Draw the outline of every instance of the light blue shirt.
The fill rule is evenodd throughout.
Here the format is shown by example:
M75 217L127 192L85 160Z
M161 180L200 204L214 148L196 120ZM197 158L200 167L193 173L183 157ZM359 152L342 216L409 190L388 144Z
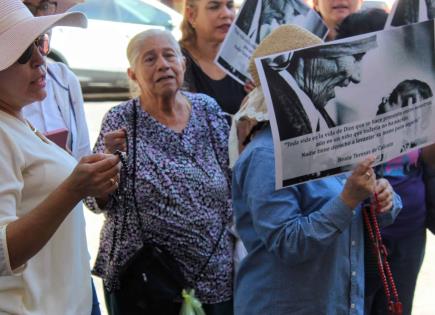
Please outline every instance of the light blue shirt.
M321 315L364 314L364 250L363 221L360 207L352 209L345 205L339 196L342 190L348 174L331 177L275 191L274 154L270 128L266 128L258 133L244 151L234 167L233 182L233 205L235 210L237 230L247 249L248 254L241 263L235 285L235 315L287 315L292 314ZM378 217L382 225L391 224L401 207L400 198L395 194L393 211Z

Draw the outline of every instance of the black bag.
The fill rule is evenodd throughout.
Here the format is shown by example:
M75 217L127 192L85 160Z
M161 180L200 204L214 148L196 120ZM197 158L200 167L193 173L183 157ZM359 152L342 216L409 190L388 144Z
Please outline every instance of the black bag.
M163 312L162 306L172 309L178 313L182 302L181 293L186 284L184 277L177 264L169 254L156 246L146 244L121 268L119 276L120 284L120 288L118 296L118 306L122 314L158 314ZM169 314L169 310L164 313Z

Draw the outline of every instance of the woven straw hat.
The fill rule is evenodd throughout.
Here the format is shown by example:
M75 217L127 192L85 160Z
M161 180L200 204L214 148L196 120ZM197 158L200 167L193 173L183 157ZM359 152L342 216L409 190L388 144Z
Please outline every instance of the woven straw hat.
M76 12L60 14L38 17L34 17L30 11L24 5L21 0L0 0L0 72L13 64L33 41L42 33L53 26L72 26L87 27L87 19L82 13Z
M255 63L255 58L269 55L281 52L304 48L311 46L318 45L323 43L321 39L307 30L298 26L291 24L286 25L282 25L277 28L262 40L258 47L255 50L250 60L249 67L248 69L253 79L256 86L260 86L260 82Z

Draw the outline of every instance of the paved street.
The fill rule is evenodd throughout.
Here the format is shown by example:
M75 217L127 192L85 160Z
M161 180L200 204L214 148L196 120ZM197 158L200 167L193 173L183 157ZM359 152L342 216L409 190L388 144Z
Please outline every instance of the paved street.
M434 295L435 289L435 238L432 234L428 233L428 240L426 248L426 254L422 269L418 280L416 294L414 302L414 306L413 315L435 315L435 299ZM86 114L91 140L91 145L93 145L98 134L102 118L109 108L120 102L86 102L85 107ZM89 249L91 254L92 262L94 261L97 251L99 239L99 233L103 220L103 215L95 215L89 211L85 211L86 216L88 243ZM107 314L104 305L104 299L101 287L101 281L96 277L97 294L98 293L101 306L102 314Z

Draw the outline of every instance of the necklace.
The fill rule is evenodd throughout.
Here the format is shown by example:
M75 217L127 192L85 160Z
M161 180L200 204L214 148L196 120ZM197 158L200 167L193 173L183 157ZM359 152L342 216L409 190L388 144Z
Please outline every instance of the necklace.
M49 144L49 142L46 137L42 134L27 120L26 121L26 122L29 127L35 135L39 138L45 143Z

